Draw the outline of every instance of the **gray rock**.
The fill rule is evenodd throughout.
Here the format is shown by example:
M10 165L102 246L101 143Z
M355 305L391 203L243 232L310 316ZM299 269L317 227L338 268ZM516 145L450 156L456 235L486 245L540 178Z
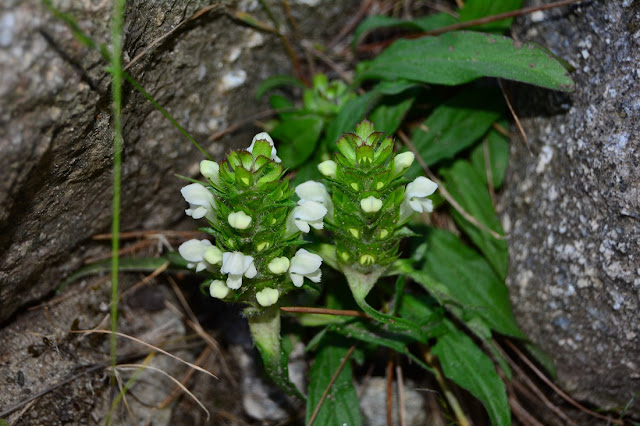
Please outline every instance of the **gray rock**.
M361 391L360 404L364 419L365 424L369 426L382 426L387 425L387 406L386 402L387 394L387 380L383 377L370 377L365 382ZM416 390L415 384L410 380L405 380L404 387L403 415L405 424L409 426L416 426L426 424L428 411L422 394ZM397 389L398 389L397 383L394 383L393 392L393 424L400 424L399 414Z
M110 125L110 82L100 55L75 40L68 28L45 9L41 0L7 0L0 7L0 186L0 323L6 320L19 308L49 295L62 278L78 268L87 253L96 246L89 239L92 234L109 231L111 219L113 137ZM218 142L210 140L211 135L267 107L253 100L256 86L269 75L288 72L289 63L279 38L256 31L230 18L236 9L249 12L268 22L257 1L216 1L213 9L161 41L128 70L215 159L221 159L228 148L247 145L256 129L248 128ZM202 154L140 94L127 84L124 89L124 155L121 217L123 230L163 228L183 217L184 203L178 192L183 183L175 174L196 176ZM140 0L128 3L125 27L125 63L143 52L150 44L211 1L174 0L163 2ZM315 8L297 1L293 11L306 38L324 41L335 35L348 16L344 10L354 6L331 0ZM58 0L53 3L76 19L82 29L99 43L109 43L111 2L101 1L73 2ZM270 2L275 13L281 13L280 2Z
M558 382L576 398L613 410L621 409L640 388L640 125L640 7L636 1L595 1L531 15L517 25L516 32L521 40L535 40L575 66L576 91L568 96L520 86L512 91L530 141L532 156L520 140L514 140L503 202L503 221L510 238L511 268L508 281L517 318L525 332L552 357L558 370ZM631 411L640 414L640 405L636 402Z

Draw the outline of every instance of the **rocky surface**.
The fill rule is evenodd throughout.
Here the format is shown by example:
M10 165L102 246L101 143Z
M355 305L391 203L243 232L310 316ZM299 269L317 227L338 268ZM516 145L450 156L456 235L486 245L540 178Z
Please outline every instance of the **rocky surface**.
M503 202L503 221L510 238L511 267L509 280L516 316L525 332L552 357L558 370L558 382L574 396L602 408L620 410L640 388L640 209L640 4L627 1L589 1L579 5L535 14L518 21L515 32L520 39L538 41L575 67L576 91L568 96L519 86L512 91L531 146L532 155L520 140L514 140ZM640 405L636 401L631 410L640 413Z
M77 269L94 247L90 240L91 235L109 230L111 218L112 144L109 79L101 56L75 39L66 25L52 15L39 0L7 0L0 7L0 169L0 324L20 308L50 295L62 278ZM230 147L248 144L256 129L250 127L215 143L211 135L266 108L254 100L255 87L267 76L289 72L289 62L278 37L249 28L233 18L235 11L248 12L269 23L258 2L248 0L239 2L174 0L166 2L139 0L127 2L125 38L125 63L146 52L128 71L217 160ZM122 202L122 230L163 228L182 217L184 206L178 190L184 184L175 173L196 175L201 153L139 93L127 84L124 90L124 152ZM335 35L348 15L343 13L348 5L332 0L318 7L316 2L304 1L292 2L293 13L308 40L325 40ZM110 1L71 2L60 0L53 3L76 20L81 29L99 43L109 43ZM210 10L158 42L158 38L210 3ZM279 2L269 2L275 14L283 12Z

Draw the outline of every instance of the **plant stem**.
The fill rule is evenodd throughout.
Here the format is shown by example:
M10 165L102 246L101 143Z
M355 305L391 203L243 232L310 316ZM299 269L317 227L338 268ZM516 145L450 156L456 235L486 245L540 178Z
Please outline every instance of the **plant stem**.
M280 318L280 310L278 306L274 305L258 312L247 309L246 312L249 326L254 342L262 357L266 372L274 382L289 394L304 399L304 397L296 387L289 379L288 370L288 354L282 350L280 334L281 319Z
M111 378L115 379L115 369L117 358L117 338L118 278L120 211L120 199L122 152L123 139L122 132L122 83L123 79L122 60L122 34L126 0L116 0L114 6L111 26L112 38L111 72L113 77L112 90L113 101L114 151L113 176L113 195L112 208L113 212L112 225L112 233L114 237L112 241L112 251L111 274L112 278L111 307L111 336L110 355L114 374Z
M446 382L446 380L439 367L435 362L434 358L427 349L424 354L425 361L433 370L433 372L440 387L443 392L445 397L455 416L459 426L471 426L458 400L453 392L449 388Z

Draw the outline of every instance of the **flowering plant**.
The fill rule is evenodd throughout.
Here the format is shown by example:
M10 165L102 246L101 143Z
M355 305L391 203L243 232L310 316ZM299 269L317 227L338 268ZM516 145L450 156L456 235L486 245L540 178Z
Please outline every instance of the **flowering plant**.
M265 364L273 378L286 389L295 392L286 378L286 363L280 363L280 319L278 302L286 293L303 286L305 281L315 284L320 282L322 258L300 247L304 242L300 235L309 231L311 227L322 229L322 220L328 211L323 203L331 200L304 199L304 185L295 190L302 197L297 206L292 200L293 192L286 178L271 137L265 132L256 135L248 149L231 152L221 164L204 159L200 165L201 174L207 179L206 183L191 183L180 190L190 207L184 212L195 219L205 219L209 225L204 230L215 238L215 244L208 240L188 240L179 247L179 254L188 262L187 266L198 272L208 271L209 279L204 283L212 297L232 302L243 303L254 339L265 360Z

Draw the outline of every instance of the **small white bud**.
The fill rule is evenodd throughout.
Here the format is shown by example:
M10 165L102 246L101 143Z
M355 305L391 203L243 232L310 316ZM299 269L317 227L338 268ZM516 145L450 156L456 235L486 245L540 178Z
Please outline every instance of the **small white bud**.
M395 174L399 174L411 166L415 158L415 156L412 152L408 151L395 155L394 160L393 168Z
M372 196L370 196L366 198L361 200L360 203L362 210L368 213L373 213L377 212L381 209L382 205L382 201Z
M210 284L209 291L211 296L215 298L222 299L226 297L229 292L229 288L227 286L223 281L219 280L215 280Z
M319 172L325 176L334 178L336 177L337 165L334 161L330 160L327 160L317 165Z
M219 167L218 163L208 160L202 160L200 163L200 171L202 175L212 181L213 183L218 184L219 182Z
M279 292L277 289L269 288L265 288L256 294L256 300L260 305L265 307L270 306L276 303L279 297Z
M221 250L217 247L216 246L215 246L208 247L203 256L204 260L211 264L212 265L220 264L222 261L222 254Z
M228 217L228 221L229 225L236 229L244 230L248 228L251 224L252 218L242 211L230 213Z
M290 263L289 259L286 257L277 257L272 260L268 265L269 271L275 274L280 274L284 273L289 269Z

